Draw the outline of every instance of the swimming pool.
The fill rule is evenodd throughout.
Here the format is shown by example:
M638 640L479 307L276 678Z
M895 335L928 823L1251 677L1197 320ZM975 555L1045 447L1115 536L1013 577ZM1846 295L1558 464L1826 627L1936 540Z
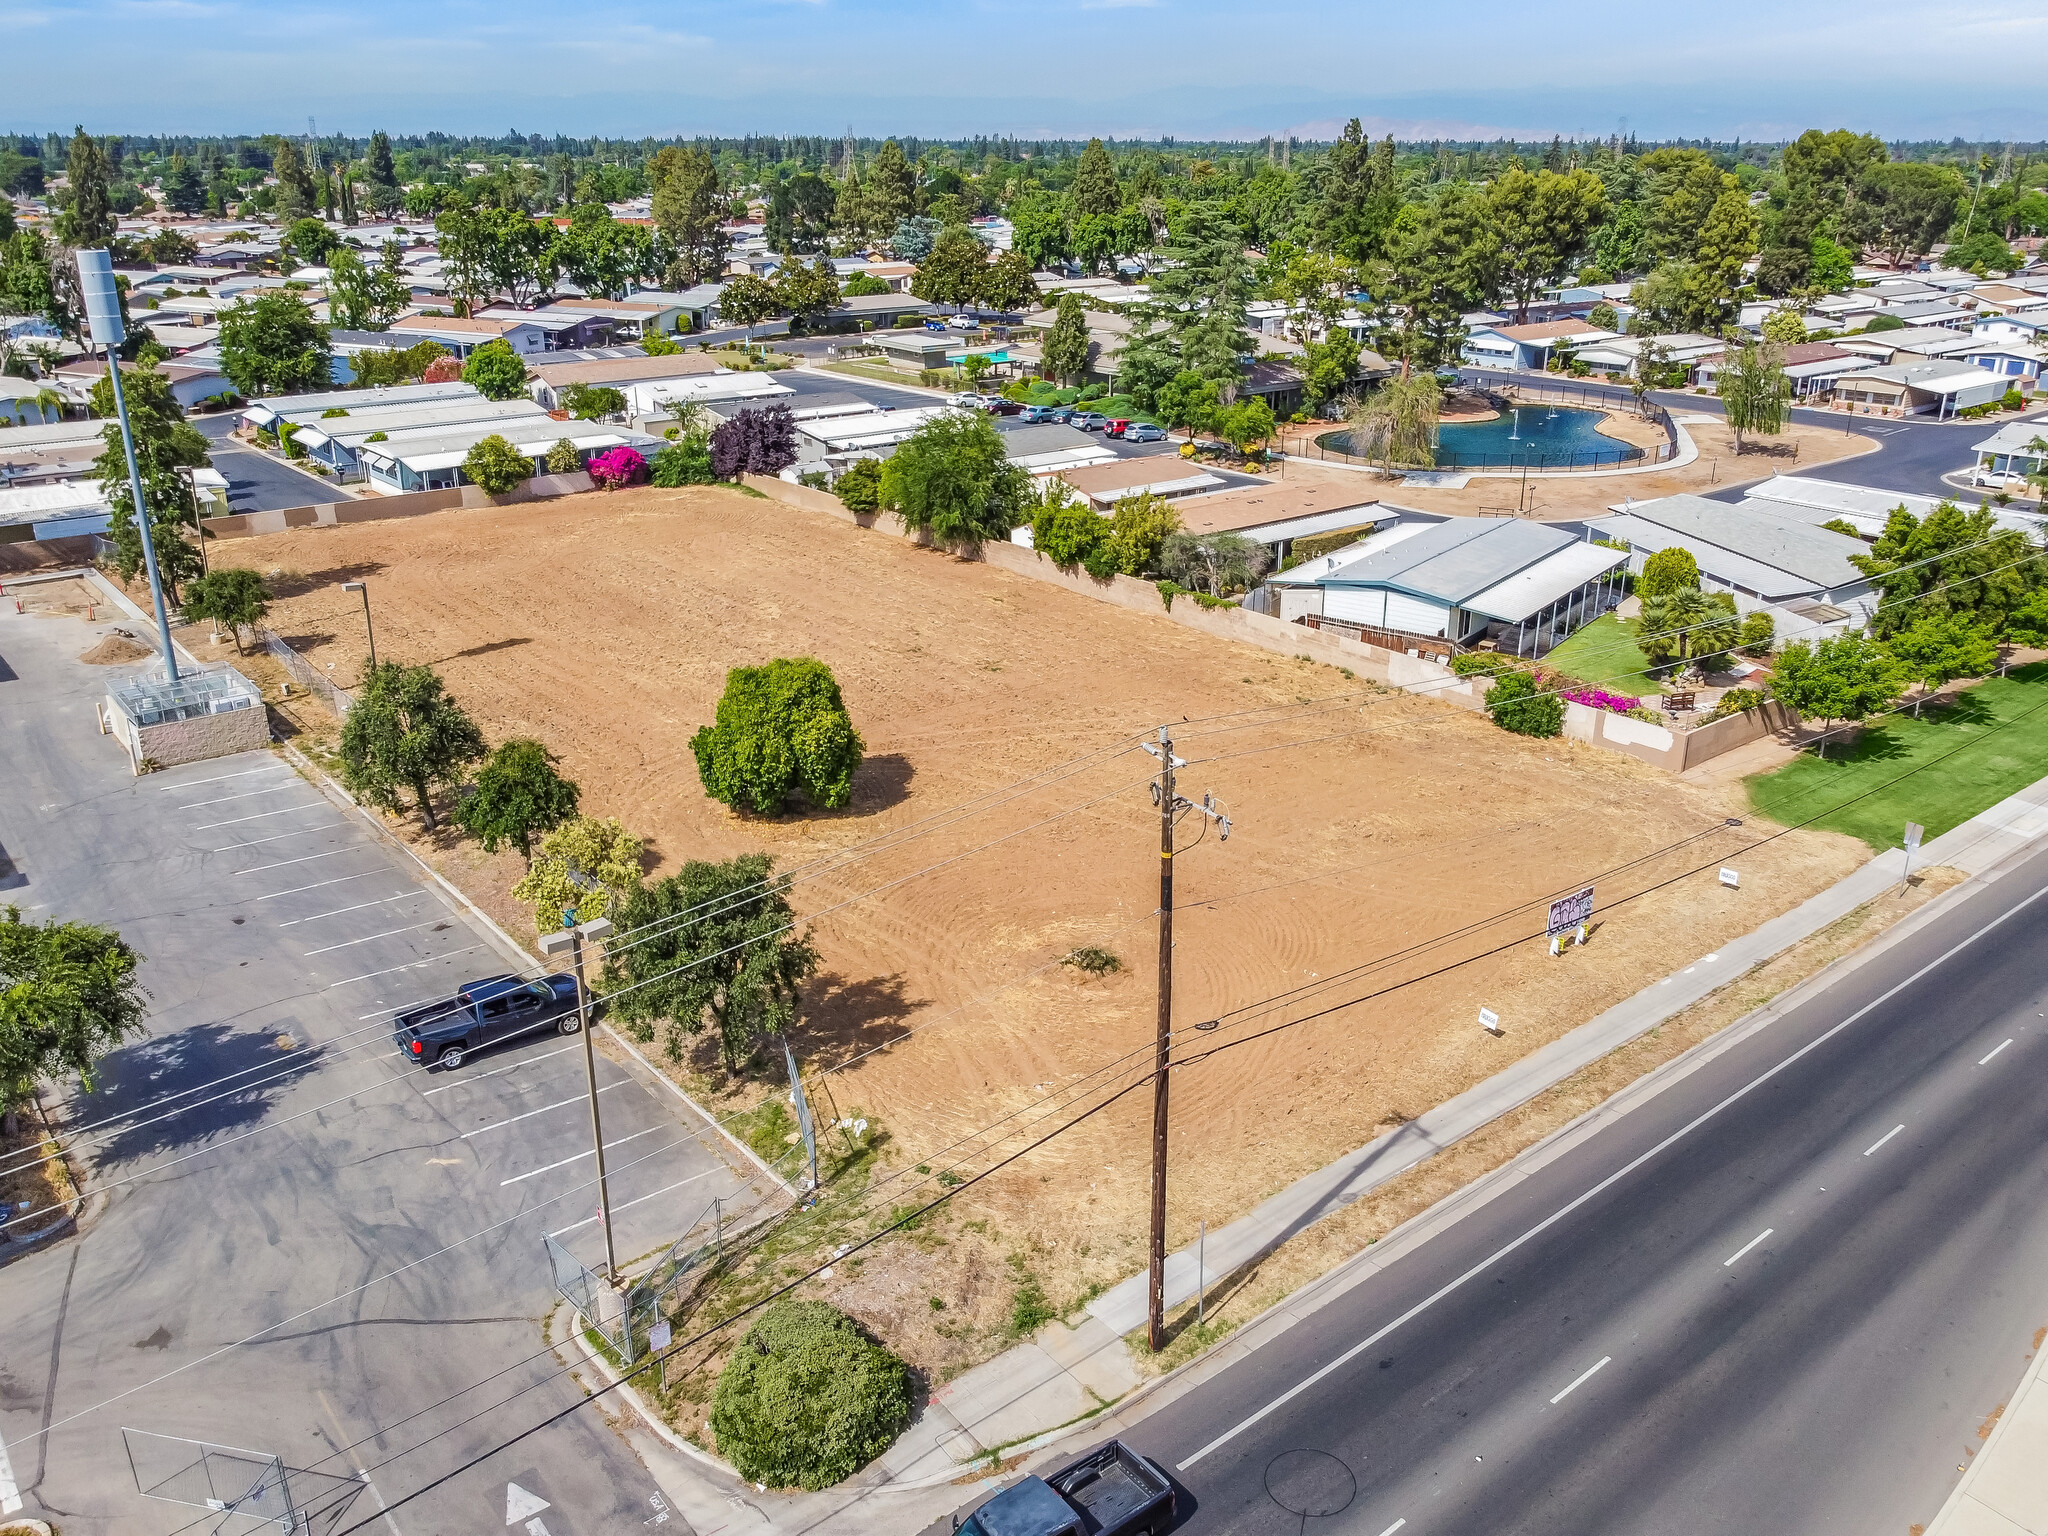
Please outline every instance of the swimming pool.
M1514 406L1485 421L1441 425L1436 463L1439 468L1575 467L1588 468L1627 463L1645 457L1645 450L1598 432L1604 411L1540 403ZM1348 430L1319 436L1318 444L1338 452L1352 452Z

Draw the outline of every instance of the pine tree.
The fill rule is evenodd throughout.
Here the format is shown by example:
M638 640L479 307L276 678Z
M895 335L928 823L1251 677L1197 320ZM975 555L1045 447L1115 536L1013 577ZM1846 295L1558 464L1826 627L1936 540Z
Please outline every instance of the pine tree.
M61 243L78 248L106 247L115 237L118 226L110 201L111 171L104 147L78 126L67 151L67 173L71 202L58 221L57 232Z
M1121 208L1121 193L1111 157L1100 139L1090 139L1080 159L1071 193L1072 211L1076 217L1115 215Z

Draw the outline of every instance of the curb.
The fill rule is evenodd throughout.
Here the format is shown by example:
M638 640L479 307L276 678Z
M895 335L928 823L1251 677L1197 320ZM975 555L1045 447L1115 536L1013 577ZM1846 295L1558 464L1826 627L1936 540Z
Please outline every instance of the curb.
M1925 1530L1925 1536L1941 1536L1952 1527L1960 1531L2001 1529L2010 1521L2012 1531L2041 1530L2036 1511L2023 1512L2028 1524L2022 1525L2009 1514L1976 1497L1972 1489L1987 1464L2002 1447L2024 1400L2033 1392L2041 1391L2040 1380L2048 1352L2038 1347L2033 1350L2031 1361L1984 1445L1971 1460L1959 1482ZM2048 1478L2040 1477L2037 1467L2037 1482L2048 1483ZM2048 1490L2040 1495L2048 1503Z
M640 1394L591 1348L581 1329L575 1326L575 1313L568 1303L562 1301L548 1317L549 1342L561 1346L555 1336L558 1325L567 1317L566 1335L588 1364L613 1386L615 1394L631 1407L646 1427L673 1449L728 1479L737 1487L752 1488L732 1466L675 1433L648 1406Z

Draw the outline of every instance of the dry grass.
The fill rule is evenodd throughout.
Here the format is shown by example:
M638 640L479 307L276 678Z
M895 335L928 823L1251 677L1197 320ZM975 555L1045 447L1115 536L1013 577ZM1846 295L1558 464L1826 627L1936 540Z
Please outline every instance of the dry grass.
M73 1183L66 1160L58 1154L58 1144L48 1133L38 1110L33 1104L22 1107L15 1116L16 1128L12 1134L0 1133L0 1201L10 1207L9 1215L26 1205L30 1212L40 1213L73 1199L78 1192ZM53 1213L32 1215L21 1230L31 1234L56 1219Z

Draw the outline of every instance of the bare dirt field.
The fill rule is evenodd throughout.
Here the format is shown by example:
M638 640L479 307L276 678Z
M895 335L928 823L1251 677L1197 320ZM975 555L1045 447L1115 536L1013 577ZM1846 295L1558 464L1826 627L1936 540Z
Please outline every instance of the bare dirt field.
M791 895L824 956L792 1043L811 1064L852 1063L827 1079L834 1105L878 1120L890 1137L871 1197L879 1211L931 1198L948 1167L979 1170L1147 1069L1153 1025L1158 826L1138 738L1173 723L1186 794L1216 793L1236 824L1178 857L1177 1020L1224 1023L1183 1037L1188 1052L1230 1047L1175 1075L1171 1241L1230 1218L1299 1175L1451 1095L1837 878L1867 856L1850 838L1735 826L1740 786L1692 785L1587 745L1517 738L1454 706L1368 686L1331 667L1272 655L809 512L725 489L639 490L223 542L213 560L281 574L269 624L340 682L353 682L364 656L360 607L338 584L368 580L381 658L434 663L492 740L532 734L558 754L592 814L616 816L650 840L661 870L763 848L800 877ZM967 1192L958 1209L821 1286L936 1377L987 1356L1034 1316L1037 1291L1058 1311L1142 1266L1151 1095L1142 1089ZM835 670L868 753L846 812L765 820L731 813L704 796L686 742L712 716L728 667L792 655L818 656ZM446 844L429 854L515 933L532 934L531 917L507 898L519 861ZM1539 900L1592 882L1600 905L1589 945L1548 959ZM760 1098L771 1078L727 1085L700 1051L677 1071L733 1109ZM1083 944L1110 949L1124 969L1096 980L1058 962ZM1230 1043L1311 1012L1322 1017L1238 1046ZM1502 1039L1476 1027L1482 1004L1505 1021ZM887 833L885 849L818 867ZM1040 773L1041 787L1006 799L996 792ZM1721 864L1741 869L1739 891L1715 883ZM983 797L980 811L957 821L938 814Z

